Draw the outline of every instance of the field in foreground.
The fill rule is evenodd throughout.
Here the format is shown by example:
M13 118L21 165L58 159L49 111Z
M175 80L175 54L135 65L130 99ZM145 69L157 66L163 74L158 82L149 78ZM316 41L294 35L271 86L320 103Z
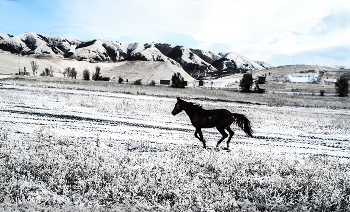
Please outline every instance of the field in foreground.
M350 200L349 139L350 124L349 99L311 96L305 97L296 96L279 98L268 94L258 96L218 91L195 89L176 90L160 87L122 85L111 87L98 84L82 85L78 84L5 80L0 90L0 211L30 211L34 210L53 211L239 211L334 211L338 210L349 211ZM230 151L211 148L203 150L199 141L194 138L192 125L184 112L175 117L170 114L176 101L176 95L200 104L205 108L226 108L233 112L245 114L252 122L255 138L249 138L236 128ZM221 135L214 129L206 129L204 134L209 146L214 147Z

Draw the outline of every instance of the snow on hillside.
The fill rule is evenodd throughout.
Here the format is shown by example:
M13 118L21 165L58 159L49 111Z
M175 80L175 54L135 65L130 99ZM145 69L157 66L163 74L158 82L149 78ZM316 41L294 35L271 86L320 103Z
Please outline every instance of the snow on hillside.
M161 53L159 49L156 48L154 43L132 43L128 45L128 50L131 51L130 55L132 58L144 60L149 61L158 61L169 62L172 64L180 67L180 63L179 65L177 62Z
M47 36L31 32L27 32L18 36L11 37L7 35L1 34L2 39L0 39L0 49L11 52L12 53L24 55L35 54L40 55L44 54L55 55L62 55L66 53L70 50L71 43L76 43L79 41L75 40L70 41L67 39L65 39L58 36Z
M223 56L223 58L226 58L230 62L234 61L235 65L236 63L237 68L247 70L260 70L264 69L263 67L254 61L251 60L245 57L233 52L230 52Z
M9 37L0 41L0 48L1 48L6 51L9 49L13 50L10 52L15 53L28 52L30 51L30 47L29 49L23 41L22 41L20 36L15 36L17 37ZM34 40L32 39L28 38L30 39L28 40ZM9 48L4 48L6 46Z
M191 51L197 55L202 59L207 62L211 64L212 63L215 61L216 61L222 58L222 57L219 53L215 52L208 51L197 49L191 49Z
M83 42L78 45L76 49L76 55L83 58L91 59L97 61L120 61L125 60L125 56L127 53L127 45L125 44L113 41L99 40L92 40L94 41Z
M200 58L196 55L191 52L190 49L183 47L181 47L182 52L182 56L181 58L184 63L195 63L199 64L203 62L201 58Z
M190 49L185 47L181 47L182 53L181 60L183 64L198 64L198 65L206 67L209 72L216 71L216 68L214 67L210 64L206 62L201 58L197 55L193 53Z
M253 61L255 62L261 66L266 69L267 68L273 68L274 66L263 61Z
M268 64L251 60L234 52L224 53L218 53L196 49L192 49L182 46L172 46L168 44L150 43L121 43L117 41L101 40L97 40L83 41L75 39L67 39L56 36L52 36L37 34L32 32L28 32L17 36L12 36L4 34L0 34L0 50L13 54L28 55L34 55L38 57L67 58L87 61L90 62L104 62L133 61L137 60L146 61L160 61L169 62L174 65L178 66L193 76L202 77L209 76L206 74L215 75L240 73L244 71L261 70L269 66ZM70 51L72 45L76 45L75 54Z
M0 33L0 40L2 40L10 38L10 36L5 34Z

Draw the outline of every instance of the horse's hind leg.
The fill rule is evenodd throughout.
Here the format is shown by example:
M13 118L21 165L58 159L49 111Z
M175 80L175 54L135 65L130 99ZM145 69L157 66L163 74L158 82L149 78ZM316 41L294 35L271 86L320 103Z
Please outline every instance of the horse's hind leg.
M224 128L218 128L217 126L218 131L222 134L222 138L218 141L216 147L218 148L220 144L228 135L225 131Z
M234 133L230 127L229 125L226 129L229 133L230 135L227 141L227 149L229 149L230 141L232 137L234 134Z
M203 147L206 148L207 148L205 139L203 138L203 134L201 130L202 129L196 129L195 133L195 137L199 139L203 144Z

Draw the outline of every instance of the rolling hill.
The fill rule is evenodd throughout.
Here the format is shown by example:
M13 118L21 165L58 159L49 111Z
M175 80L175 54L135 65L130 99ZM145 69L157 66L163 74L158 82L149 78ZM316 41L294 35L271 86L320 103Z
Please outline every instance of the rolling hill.
M91 40L87 41L63 38L58 36L43 35L30 32L15 36L4 34L0 34L0 51L13 55L29 56L33 58L68 59L92 63L101 62L142 61L155 61L166 62L182 69L195 78L199 78L207 76L219 76L228 75L236 73L242 73L253 70L262 70L271 66L263 62L254 61L233 52L219 53L195 49L191 49L183 46L173 46L168 44L154 43L122 43L117 41L105 40ZM75 50L75 54L70 51L73 45L76 46Z

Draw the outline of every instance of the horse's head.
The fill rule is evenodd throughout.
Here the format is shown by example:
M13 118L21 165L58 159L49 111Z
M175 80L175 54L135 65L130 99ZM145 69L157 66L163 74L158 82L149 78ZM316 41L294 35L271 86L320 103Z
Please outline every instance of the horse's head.
M172 112L173 115L176 115L185 109L186 105L186 102L182 100L178 97L177 99L177 103L176 103L174 108Z

